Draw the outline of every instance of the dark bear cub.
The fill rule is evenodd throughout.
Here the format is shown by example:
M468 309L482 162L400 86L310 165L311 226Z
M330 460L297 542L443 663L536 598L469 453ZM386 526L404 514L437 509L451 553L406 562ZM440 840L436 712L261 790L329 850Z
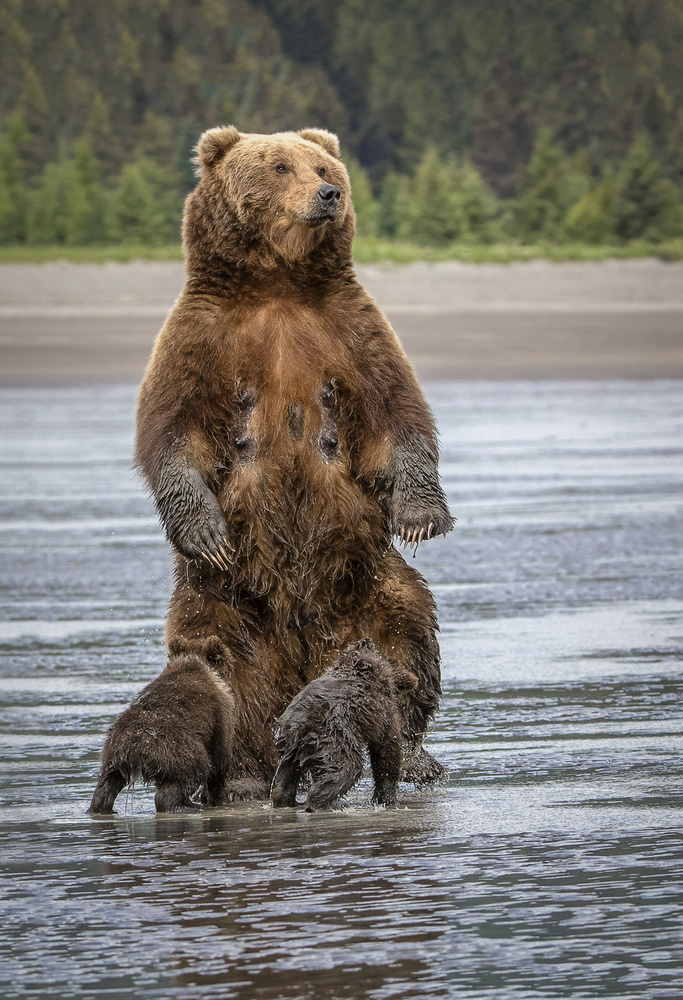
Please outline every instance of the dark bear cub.
M368 749L374 782L373 804L395 806L397 785L401 770L401 718L398 702L398 690L415 690L418 682L415 674L406 671L398 677L370 640L363 639L350 645L329 671L306 686L293 700L279 721L277 744L280 761L272 786L272 799L274 807L295 806L297 792L302 779L309 775L311 781L305 805L308 812L331 808L361 778L364 762L364 751Z
M90 812L94 814L112 813L115 799L123 788L138 779L157 787L155 802L157 812L184 812L200 810L201 806L192 801L192 796L200 790L202 803L219 805L225 775L231 761L236 711L232 693L217 671L225 673L229 653L216 636L201 640L173 639L169 645L169 662L162 674L148 685L109 730L103 751L100 778L90 805Z

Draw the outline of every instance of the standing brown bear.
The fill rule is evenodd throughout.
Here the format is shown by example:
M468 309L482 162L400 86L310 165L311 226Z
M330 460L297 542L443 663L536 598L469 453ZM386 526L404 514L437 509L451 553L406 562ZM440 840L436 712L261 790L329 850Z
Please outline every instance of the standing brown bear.
M205 131L197 146L198 185L186 202L183 233L188 275L186 285L157 340L139 394L136 457L176 555L176 582L166 624L172 666L174 640L195 641L217 636L230 653L223 677L235 701L234 743L227 750L222 793L210 801L267 796L277 765L274 725L295 695L332 665L353 641L370 638L400 677L411 671L418 679L402 710L403 777L420 783L438 777L442 768L422 747L423 736L440 698L440 674L434 601L424 581L392 546L392 535L411 545L449 531L453 524L439 480L437 440L433 420L414 373L385 317L356 279L351 261L355 219L337 137L318 128L268 135L245 134L230 126ZM187 801L195 791L186 775L166 772L157 778L157 803ZM178 721L164 729L164 740L187 745L183 698L169 705L161 685L156 697ZM111 812L112 793L93 797L92 811ZM115 726L130 755L136 733L126 733L124 717ZM101 775L108 773L117 740L107 740ZM176 747L169 745L162 756L172 762ZM146 688L148 704L161 677Z

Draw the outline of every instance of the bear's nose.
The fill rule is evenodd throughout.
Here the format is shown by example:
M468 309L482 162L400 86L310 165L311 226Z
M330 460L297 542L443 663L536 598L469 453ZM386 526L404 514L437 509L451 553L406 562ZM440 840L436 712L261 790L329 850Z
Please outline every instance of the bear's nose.
M322 207L329 211L336 211L337 203L341 193L339 189L333 185L327 184L323 184L317 192L316 197Z

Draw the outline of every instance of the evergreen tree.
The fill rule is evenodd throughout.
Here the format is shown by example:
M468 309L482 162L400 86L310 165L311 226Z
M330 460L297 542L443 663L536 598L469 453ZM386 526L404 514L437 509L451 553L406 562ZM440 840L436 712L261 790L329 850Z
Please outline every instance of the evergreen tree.
M15 113L21 120L25 134L19 150L25 178L30 179L36 177L47 160L49 151L55 140L48 144L49 126L49 104L41 80L32 64L25 59L23 80Z
M391 239L396 237L400 221L400 209L405 200L402 196L402 191L406 185L406 179L392 170L386 174L382 183L379 199L377 217L379 234Z
M69 246L79 246L107 242L112 236L106 195L98 183L97 164L88 140L80 140L74 147L73 152L56 163L47 164L39 188L32 193L27 225L27 242L34 244L61 244Z
M409 185L398 184L395 189L395 214L397 218L396 233L399 237L424 245L444 245L457 240L469 242L491 242L497 235L496 217L498 210L497 202L469 161L460 166L452 159L442 160L435 148L426 152Z
M639 239L660 240L681 232L681 211L679 195L673 184L663 176L659 162L655 156L650 142L645 134L641 134L633 143L618 175L618 190L615 207L615 226L617 234L623 240Z
M612 243L615 238L615 209L617 194L617 184L614 172L608 167L599 182L584 194L569 210L562 228L563 236L571 241L596 245Z
M457 185L456 194L465 224L463 229L462 238L471 242L484 243L491 243L499 236L498 227L495 220L498 213L498 203L478 173L469 161L465 161L456 176Z
M585 193L590 180L582 170L576 168L553 141L550 129L541 129L536 140L531 158L522 178L520 196L512 207L512 234L526 243L541 240L557 240L561 235L562 225L568 209Z
M112 124L109 104L99 91L95 91L92 97L82 136L87 142L94 156L98 162L101 175L107 177L117 172L122 162L122 155L121 144L117 141Z
M373 237L378 235L378 206L374 198L367 174L356 160L350 156L345 160L350 179L352 200L356 215L356 234L362 237Z
M172 171L166 170L147 157L138 156L135 161L124 166L111 198L114 231L117 239L124 242L147 245L159 245L178 241L180 229L181 203L177 190L175 177Z
M397 231L399 237L425 246L447 244L461 237L466 230L467 224L461 201L458 197L457 184L452 164L444 162L435 148L430 148L425 152L412 180Z
M25 238L26 194L22 181L22 170L19 155L19 150L25 138L25 130L20 116L14 115L8 120L6 131L0 135L0 244L22 243Z

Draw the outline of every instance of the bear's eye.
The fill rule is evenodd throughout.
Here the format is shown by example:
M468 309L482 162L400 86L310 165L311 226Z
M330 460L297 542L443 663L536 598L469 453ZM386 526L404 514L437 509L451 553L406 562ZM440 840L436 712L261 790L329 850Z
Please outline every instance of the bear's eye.
M322 177L325 175L326 171L324 167L319 167L321 168L318 168L317 172L320 177Z
M283 163L278 163L275 168L278 173L283 174L287 173L289 172L289 168Z

